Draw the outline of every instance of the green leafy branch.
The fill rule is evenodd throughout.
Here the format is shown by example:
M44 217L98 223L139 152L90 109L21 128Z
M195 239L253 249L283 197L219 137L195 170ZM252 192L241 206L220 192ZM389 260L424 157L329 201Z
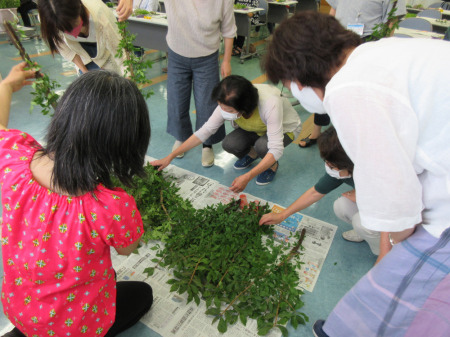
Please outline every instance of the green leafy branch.
M393 5L390 11L389 10L387 21L384 23L382 22L374 26L373 31L367 41L375 41L383 38L392 36L393 31L398 28L398 17L396 16L397 6L397 0L392 0Z
M135 47L133 43L136 37L135 35L130 33L127 28L128 26L128 21L117 22L117 23L121 36L121 40L119 43L115 57L120 59L124 59L125 74L124 75L129 77L139 88L146 99L150 97L153 93L151 90L143 91L145 86L151 83L151 80L147 79L146 74L146 70L152 67L152 63L150 60L144 61L137 56L135 52L139 51L139 49Z
M16 33L17 28L16 24L5 20L3 23L5 30L14 46L18 49L20 55L23 61L27 63L30 69L37 69L35 75L35 80L32 85L33 91L31 93L34 98L31 102L30 113L36 105L40 106L42 114L46 115L50 113L51 107L56 110L56 105L59 95L54 91L60 86L58 82L50 79L49 76L40 72L41 66L35 62L32 61L22 44ZM22 35L24 33L19 30Z

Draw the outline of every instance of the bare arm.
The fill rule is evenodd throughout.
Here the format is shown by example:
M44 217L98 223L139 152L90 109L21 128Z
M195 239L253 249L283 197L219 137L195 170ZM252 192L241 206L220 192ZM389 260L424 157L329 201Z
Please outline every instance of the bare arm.
M0 82L0 130L3 130L7 128L9 120L10 108L12 96L12 93L18 91L24 86L33 83L28 79L34 78L35 74L35 70L24 70L27 65L24 62L17 65L12 68L9 74L4 80Z
M223 79L231 74L231 57L233 45L233 39L231 38L224 38L224 53L221 68L221 75Z
M139 244L140 239L137 239L137 240L128 246L126 247L120 248L114 247L118 254L120 255L124 255L128 256L129 255L134 251L136 250Z
M400 231L402 232L381 232L380 239L380 253L375 263L376 264L381 261L381 260L392 248L392 243L396 244L401 242L401 241L405 240L414 233L415 229L415 227ZM389 239L389 234L393 242Z
M283 221L291 215L304 209L310 206L314 203L320 200L325 195L316 191L314 187L311 187L294 202L290 206L280 213L276 214L277 213L269 213L264 215L260 220L259 225L268 225L277 224Z
M73 63L84 73L88 72L88 70L84 64L80 56L79 55L75 55L75 56L72 60Z

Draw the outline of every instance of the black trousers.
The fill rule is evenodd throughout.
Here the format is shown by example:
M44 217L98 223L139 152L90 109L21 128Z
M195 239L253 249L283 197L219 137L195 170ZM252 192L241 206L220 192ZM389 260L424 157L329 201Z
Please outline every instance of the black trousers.
M106 337L113 337L131 327L139 321L151 308L153 301L152 287L145 282L131 281L124 281L122 282L117 282L116 309L116 317L114 323L105 336ZM25 337L18 328L15 328L2 337Z
M34 9L37 9L37 7L36 3L30 1L20 5L17 9L21 16L25 27L31 27L31 22L29 17L28 12Z

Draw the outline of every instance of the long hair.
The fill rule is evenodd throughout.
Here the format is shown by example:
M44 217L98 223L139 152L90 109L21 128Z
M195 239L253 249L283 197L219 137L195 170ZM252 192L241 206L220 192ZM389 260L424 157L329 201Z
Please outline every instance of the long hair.
M342 63L347 49L358 46L361 42L360 36L346 29L332 16L310 11L302 11L282 22L274 32L273 37L268 46L266 55L261 64L262 69L266 72L269 80L274 83L281 81L298 81L304 86L310 86L324 89L330 78L331 71L339 67Z
M331 126L320 135L317 140L321 158L325 161L330 163L335 166L340 170L347 170L351 175L353 172L354 165L351 160L347 155L340 142L335 128Z
M74 27L77 18L81 17L84 25L88 24L89 18L86 9L80 0L38 0L38 8L41 24L41 35L48 45L52 54L58 51L57 48L63 41L61 33L67 31L71 31Z
M213 90L212 95L212 99L230 107L241 113L244 118L249 118L257 107L259 98L258 91L248 79L238 75L230 75L222 80Z
M92 191L101 183L109 188L113 188L111 175L115 175L126 186L132 186L132 176L136 174L141 176L145 175L143 167L145 155L149 144L151 130L147 105L142 95L134 83L112 72L101 70L86 73L73 82L68 88L60 100L54 115L49 126L46 138L47 144L42 151L41 155L47 155L55 161L52 176L52 188L73 195L78 195Z

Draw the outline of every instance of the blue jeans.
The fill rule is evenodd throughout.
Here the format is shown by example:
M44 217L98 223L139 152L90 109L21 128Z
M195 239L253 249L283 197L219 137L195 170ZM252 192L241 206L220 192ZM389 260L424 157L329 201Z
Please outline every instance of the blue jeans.
M167 89L168 113L167 132L178 140L183 141L187 140L193 133L189 112L190 106L191 92L193 88L196 111L196 119L195 130L199 130L209 118L217 106L217 103L211 99L211 94L213 89L219 82L219 70L218 51L208 56L196 58L188 58L180 55L169 49L168 56L168 76ZM213 135L204 142L205 145L211 145L222 141L225 136L225 127L221 126L214 135Z
M95 58L97 54L97 47L96 43L86 43L82 42L81 44L80 42L81 47L86 51L91 58ZM88 71L101 69L100 68L95 62L91 61L91 62L85 65L88 70ZM79 71L79 75L82 75L82 73L80 69Z

